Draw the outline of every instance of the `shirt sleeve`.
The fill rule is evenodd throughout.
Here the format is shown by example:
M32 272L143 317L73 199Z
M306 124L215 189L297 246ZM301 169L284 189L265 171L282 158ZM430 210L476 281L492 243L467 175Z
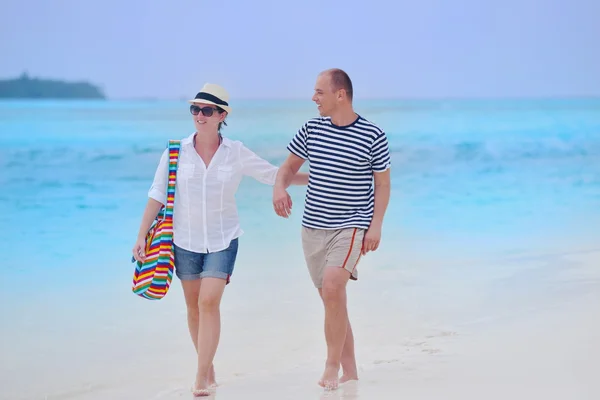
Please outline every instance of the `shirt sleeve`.
M371 167L374 172L383 172L391 167L391 161L389 148L389 144L385 133L382 131L375 139L372 145L371 152Z
M168 154L169 152L167 148L163 153L161 157L157 168L155 174L153 182L148 193L148 196L161 203L164 205L166 204L166 194L168 175Z
M305 160L308 160L307 140L308 132L308 123L305 123L299 130L288 145L287 148L290 152L299 157Z
M242 173L252 177L263 184L274 185L279 168L260 157L242 144L240 147L240 161L242 168Z

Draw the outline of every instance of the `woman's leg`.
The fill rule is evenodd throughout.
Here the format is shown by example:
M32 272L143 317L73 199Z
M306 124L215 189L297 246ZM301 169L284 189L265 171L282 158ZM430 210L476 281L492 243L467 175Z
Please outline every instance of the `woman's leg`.
M201 283L201 279L195 279L197 280L186 281L182 281L182 285L186 302L188 327L196 352L198 351L198 341L197 341L199 321L199 311L198 302Z
M175 246L175 273L181 281L186 303L188 326L189 332L196 351L196 357L198 352L199 309L199 296L202 285L201 275L202 273L206 254L200 253L195 253ZM216 386L214 367L211 365L208 376L208 384L211 386Z
M194 391L201 391L210 387L210 371L220 338L220 330L221 326L220 315L220 304L226 283L226 280L219 278L212 278L203 278L199 295L199 325L197 341L198 345L198 367Z
M187 309L188 328L197 355L198 351L199 310L199 295L201 288L201 284L202 280L198 278L193 280L181 280L184 293ZM208 382L209 386L214 386L217 384L213 365L211 365L208 375Z
M210 379L210 367L213 363L220 337L221 322L220 317L220 305L225 287L228 283L233 271L238 248L238 240L234 239L227 249L213 253L208 253L205 257L201 275L202 281L199 296L199 303L198 358L198 366L194 394L199 397L209 395L208 390Z

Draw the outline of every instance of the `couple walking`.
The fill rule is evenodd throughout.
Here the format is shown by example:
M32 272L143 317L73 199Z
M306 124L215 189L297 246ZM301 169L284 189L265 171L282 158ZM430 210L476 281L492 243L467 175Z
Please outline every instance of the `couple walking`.
M320 117L309 120L298 131L287 146L290 154L279 168L254 153L242 143L222 136L221 129L231 111L228 93L218 85L206 84L190 103L195 132L181 141L173 219L173 233L176 275L181 280L186 303L189 331L196 350L198 362L196 376L192 390L195 396L208 396L216 383L213 362L220 336L220 304L223 293L233 274L239 239L243 232L239 225L235 197L241 179L246 175L273 187L273 207L277 215L285 218L290 215L292 203L286 189L291 185L308 185L302 224L302 246L310 276L322 299L325 310L325 337L327 345L327 360L319 384L329 390L336 389L341 382L358 379L354 350L354 340L346 306L346 287L348 280L358 280L357 266L361 257L379 246L383 218L390 197L390 155L386 135L379 127L355 113L352 102L353 93L352 82L344 70L330 69L318 75L312 100L317 104ZM165 204L169 155L166 149L158 165L133 251L134 259L145 261L145 236L161 207ZM298 172L305 161L309 161L309 174Z

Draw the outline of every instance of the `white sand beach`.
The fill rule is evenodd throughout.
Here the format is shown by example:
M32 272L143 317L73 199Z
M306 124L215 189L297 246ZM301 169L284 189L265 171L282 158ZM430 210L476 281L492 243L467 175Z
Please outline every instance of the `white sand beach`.
M215 364L220 385L212 397L218 399L480 399L559 399L590 400L600 398L600 388L595 375L600 369L600 250L582 249L561 254L542 254L521 259L499 261L505 268L476 263L464 270L470 278L458 283L439 265L409 267L408 259L401 260L407 267L394 273L363 267L360 283L350 287L350 309L356 335L360 380L343 385L338 391L326 392L316 385L325 355L320 304L307 285L305 271L299 267L271 275L272 282L282 281L267 292L265 282L241 270L224 300L222 337ZM93 318L78 305L51 298L37 316L29 314L29 323L22 317L14 321L20 330L3 327L1 378L1 399L83 399L191 399L190 386L195 367L177 280L170 295L160 302L148 302L126 293L107 296L103 309L95 308ZM556 271L521 286L523 271ZM45 327L44 335L34 329L33 319L38 316ZM475 275L473 271L487 269L488 273ZM85 318L75 324L74 316Z

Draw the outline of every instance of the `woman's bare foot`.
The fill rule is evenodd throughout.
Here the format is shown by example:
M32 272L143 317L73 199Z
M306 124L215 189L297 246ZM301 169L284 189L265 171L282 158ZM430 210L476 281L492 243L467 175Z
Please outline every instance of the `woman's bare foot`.
M218 386L215 375L214 365L213 364L209 370L207 382L209 388L214 388Z
M192 389L191 389L194 396L195 397L205 397L210 396L210 390L207 388L200 388L192 387Z
M318 383L319 385L327 390L336 390L339 385L339 367L330 366L326 366L325 370L321 378Z
M340 379L339 382L341 384L345 383L349 381L358 380L358 376L356 375L348 375L344 373Z
M210 395L209 384L208 386L208 381L205 377L199 376L198 376L192 388L192 392L195 397L199 397L208 396Z

